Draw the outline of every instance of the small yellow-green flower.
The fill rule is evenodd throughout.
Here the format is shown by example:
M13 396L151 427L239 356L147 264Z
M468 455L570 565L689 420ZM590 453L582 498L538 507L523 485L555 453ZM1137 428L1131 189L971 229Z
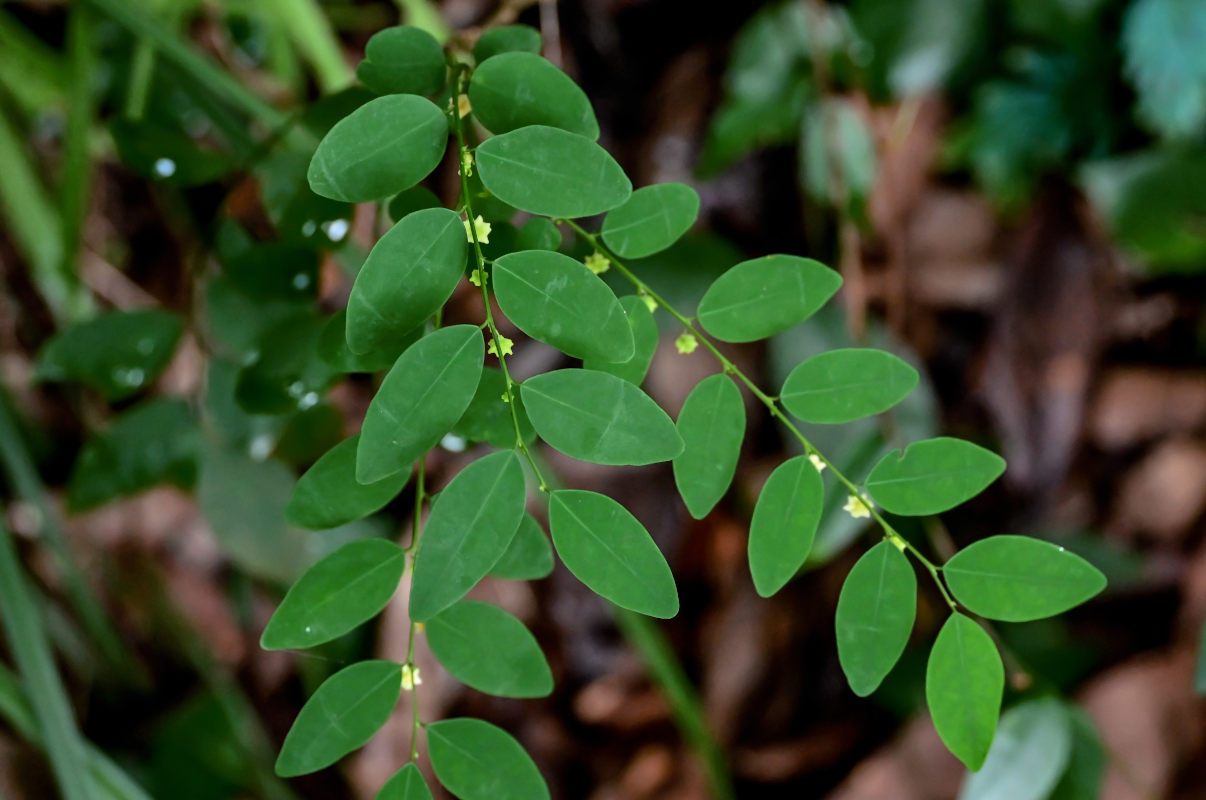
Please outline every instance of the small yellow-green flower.
M818 472L823 472L827 465L821 457L816 453L811 453L808 458Z
M408 664L403 664L401 674L401 683L402 689L409 691L413 691L416 686L422 684L419 668Z
M639 296L651 313L655 312L657 308L657 302L650 295L642 293Z
M461 167L463 172L466 177L472 177L474 164L474 156L467 148L462 150L461 159Z
M585 258L585 266L589 269L596 275L604 273L610 269L610 263L607 257L600 253L596 252L589 255Z
M474 285L480 287L486 282L488 281L488 275L480 269L475 268L471 273L468 280Z
M498 339L501 343L502 355L505 356L511 355L513 351L513 341L506 337L499 335ZM487 353L493 355L498 356L496 349L496 341L492 338L488 345Z
M689 354L695 351L699 344L697 339L692 333L684 333L675 339L675 345L676 349L679 354Z
M474 232L476 232L476 240L481 243L489 243L489 236L492 228L491 224L485 221L481 215L477 215L472 223L472 229L470 223L467 219L463 221L465 226L467 241L473 244L474 240Z
M854 518L869 518L871 515L871 510L867 499L852 492L848 497L843 509Z

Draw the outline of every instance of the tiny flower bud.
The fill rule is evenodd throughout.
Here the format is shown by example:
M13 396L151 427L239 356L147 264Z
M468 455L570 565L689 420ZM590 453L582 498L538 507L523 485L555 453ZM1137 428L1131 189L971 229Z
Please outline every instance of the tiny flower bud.
M600 253L596 252L588 255L585 259L585 266L589 269L596 275L604 273L610 269L610 263L607 257Z
M869 502L865 497L861 497L857 494L851 493L842 509L849 513L854 518L870 518L871 512Z
M827 465L821 457L816 453L811 453L808 458L818 472L823 472Z
M401 678L401 685L403 690L409 691L413 691L416 686L422 684L419 668L405 663L402 667Z
M699 342L693 334L689 333L684 333L675 340L676 351L680 354L689 354L693 352L697 349Z
M657 302L651 296L641 293L640 297L651 313L655 312L657 308Z

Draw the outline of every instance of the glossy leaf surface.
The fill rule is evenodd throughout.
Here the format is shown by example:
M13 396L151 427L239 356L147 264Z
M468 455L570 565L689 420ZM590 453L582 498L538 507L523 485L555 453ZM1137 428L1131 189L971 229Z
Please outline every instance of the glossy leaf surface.
M608 213L603 222L601 232L604 243L621 258L637 259L646 257L670 247L694 224L699 212L700 198L694 189L683 183L660 183L635 190L625 203Z
M381 509L401 491L409 479L409 471L401 471L370 484L362 484L355 479L357 452L361 436L355 433L327 452L302 475L295 486L285 510L286 520L292 525L313 530L332 528L369 515Z
M800 323L816 311L835 293L842 283L840 275L829 268L813 260L789 255L771 255L738 263L714 281L700 301L697 317L705 331L719 339L730 342L748 342L769 337Z
M805 422L834 424L849 422L886 411L902 400L918 384L919 376L915 369L894 355L877 349L846 348L825 352L808 359L793 369L783 384L780 398L789 412Z
M553 689L552 673L536 639L520 620L496 606L475 601L465 600L454 604L430 619L426 624L426 634L433 653L443 666L458 680L479 691L502 697L531 698L547 696Z
M454 718L430 724L426 729L429 754L435 772L441 784L460 800L549 800L549 790L537 767L519 743L507 732L485 721L469 718Z
M889 512L910 516L934 514L948 510L974 497L999 477L1005 468L1005 461L993 452L966 441L947 437L940 437L910 444L904 451L894 450L883 457L870 472L865 485L873 500Z
M995 734L1004 686L1004 670L1001 659L991 638L980 625L960 613L953 613L942 627L934 644L928 661L926 675L926 699L935 728L948 749L972 771L978 770L983 766Z
M676 427L684 443L683 452L673 460L673 472L677 488L692 517L702 520L727 492L734 476L745 432L745 410L740 391L728 374L716 374L704 379L693 388L680 411Z
M589 100L581 88L567 75L546 59L529 52L510 52L497 55L475 69L469 86L468 93L474 115L487 129L497 134L506 133L528 125L544 125L576 133L593 140L599 137L599 127Z
M806 456L796 456L782 463L773 471L763 487L752 516L748 546L749 566L756 589L761 596L768 597L776 593L797 573L809 554L819 523L824 501L824 488L820 473Z

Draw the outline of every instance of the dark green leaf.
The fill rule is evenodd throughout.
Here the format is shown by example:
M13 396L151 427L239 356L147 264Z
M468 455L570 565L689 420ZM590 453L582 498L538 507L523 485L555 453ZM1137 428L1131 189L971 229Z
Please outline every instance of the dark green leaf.
M448 607L425 623L428 642L437 659L458 680L479 691L502 697L531 698L548 696L554 687L552 674L536 639L520 620L503 610L487 603L465 600Z
M604 219L601 234L606 246L623 258L643 258L666 249L681 237L694 223L698 215L700 204L699 196L691 186L680 183L663 183L644 187L633 192L625 203L608 213Z
M447 69L442 48L430 33L414 26L396 26L378 31L369 40L366 46L365 59L357 66L356 73L360 81L378 94L434 95L443 88Z
M1067 707L1072 733L1072 743L1068 764L1063 775L1047 800L1099 800L1102 781L1107 762L1107 755L1092 718L1079 708Z
M1139 0L1128 7L1123 20L1122 43L1128 76L1136 88L1139 115L1150 127L1168 138L1195 138L1206 123L1206 61L1201 57L1206 45L1206 7L1196 0Z
M874 349L847 348L829 351L812 357L797 366L789 375L783 385L780 397L786 409L801 420L814 423L845 423L886 411L901 401L918 383L920 377L914 368L890 353Z
M502 729L478 719L458 718L439 721L427 726L428 749L433 768L441 784L460 800L549 800L549 790L535 764L517 741Z
M1067 711L1061 702L1052 697L1022 703L1003 714L987 758L979 771L966 777L959 793L959 800L1046 800L1058 781L1068 762L1072 743L1072 734Z
M490 138L477 148L476 161L482 182L491 193L507 204L524 211L551 217L570 218L592 216L616 208L628 199L632 191L631 182L610 154L589 138L548 126L534 125Z
M972 771L978 770L983 766L995 734L1004 686L1004 668L992 639L979 624L959 613L953 613L941 630L933 646L926 670L926 698L935 728L948 749Z
M692 517L702 520L727 492L734 476L745 431L745 410L740 391L727 374L716 374L704 379L693 388L680 411L676 427L684 443L683 452L673 460L673 471L676 485Z
M820 308L841 287L842 277L819 262L795 256L772 255L739 263L720 276L709 288L699 303L698 318L705 331L725 342L747 342L769 337L801 322Z
M874 692L898 661L906 646L913 627L916 611L916 577L907 559L894 543L885 540L877 544L861 557L847 576L839 596L835 621L837 646L840 663L853 692L861 698Z
M589 99L573 80L549 61L536 54L525 52L510 52L497 55L481 65L474 71L468 90L473 113L486 128L497 134L506 133L528 125L545 125L579 134L593 140L599 137L599 128Z
M591 590L621 607L653 617L670 618L678 613L679 603L674 577L664 557L642 524L620 504L608 497L588 491L561 490L551 493L549 504L550 527L557 552L565 566Z
M312 247L282 242L259 242L223 259L223 273L243 293L260 300L275 299L298 302L310 302L317 296L319 263L318 253Z
M515 403L515 410L524 443L529 445L535 438L535 432L529 420L518 392L514 393L510 402L504 401L503 396L506 392L506 380L500 370L488 367L483 370L478 387L471 402L461 418L452 429L453 433L475 442L484 441L499 449L508 449L516 446L515 422L512 417L511 403Z
M627 321L632 333L634 348L632 356L624 361L613 363L597 358L585 358L583 364L584 368L609 373L639 386L644 380L650 366L659 341L658 329L651 313L641 296L628 295L618 300L627 317Z
M400 193L390 200L388 207L389 218L395 222L400 221L411 213L425 209L441 207L441 201L431 190L423 186L416 186Z
M326 680L304 706L286 737L275 766L276 773L283 777L292 777L317 771L335 763L344 756L365 744L387 720L401 692L401 665L386 661L364 661L345 668Z
M1005 468L1005 461L990 451L966 441L945 437L940 437L911 444L903 452L899 449L886 454L873 468L865 483L873 500L891 513L912 516L935 514L948 510L974 497L999 477Z
M353 353L346 342L346 309L340 309L325 322L319 334L317 345L317 351L320 358L335 371L343 373L370 373L385 370L392 366L402 352L420 338L423 331L418 327L392 347L385 347L362 354Z
M558 250L562 243L562 236L560 231L552 221L544 217L532 217L524 223L518 234L515 244L515 249L522 250Z
M464 596L498 561L510 545L523 516L526 499L524 475L516 452L508 450L494 453L477 460L462 470L442 492L424 528L416 560L410 598L410 617L416 621L426 621Z
M421 772L414 762L407 764L385 783L379 792L375 795L374 800L433 800L433 796L424 779Z
M109 124L109 131L122 161L138 174L154 181L181 187L191 187L214 181L236 168L237 162L233 155L205 147L176 128L147 119L136 121L116 119Z
M472 50L473 57L478 64L493 56L508 52L527 52L540 54L542 42L540 31L526 25L507 25L487 30L479 37Z
M443 157L448 135L448 124L443 112L428 100L411 94L394 94L375 99L358 108L334 126L320 143L310 164L307 175L312 190L323 197L350 202L362 202L390 197L415 185L432 171Z
M309 249L314 268L309 286L301 286L306 281L298 276L297 263L306 263L300 259L293 265L292 274L287 288L299 296L308 288L307 297L314 297L317 291L317 248L333 249L344 245L351 230L354 205L319 196L310 190L306 177L311 154L281 146L257 165L255 173L259 179L260 191L264 206L283 243ZM250 249L274 246L278 242L260 242Z
M395 473L410 469L414 462L441 439L453 426L468 406L480 381L484 360L484 344L480 329L471 325L457 325L438 330L422 338L402 354L385 378L367 410L357 456L356 479L363 483L373 483Z
M529 514L525 513L508 549L490 571L489 575L498 578L514 580L533 580L545 578L551 573L554 567L553 551L548 538L536 520Z
M265 628L260 643L265 650L298 649L312 647L339 637L372 618L383 610L395 592L406 566L406 553L394 543L380 539L364 539L346 544L310 567L290 589Z
M986 618L1012 622L1023 622L1060 614L1086 601L1102 591L1106 584L1105 576L1082 558L1052 543L1024 536L998 535L975 542L954 555L942 568L947 584L955 598L970 611Z
M247 411L254 414L280 414L312 408L317 404L335 376L330 366L318 356L319 341L325 321L311 310L306 309L284 316L267 328L257 337L254 347L238 377L235 389L235 399Z
M757 591L762 597L769 597L778 591L797 573L809 554L818 527L824 500L824 487L819 471L806 456L801 455L787 460L778 466L766 481L755 507L750 526L748 553L751 574Z
M574 458L601 464L638 465L671 460L683 451L683 443L669 417L651 398L631 383L606 373L577 369L564 369L535 376L524 382L521 393L530 418L538 434L553 447Z
M503 313L525 333L533 338L551 345L576 358L597 358L609 361L625 361L634 354L633 335L623 309L609 287L582 263L557 252L544 250L531 250L512 253L499 258L494 264L492 273L497 300Z
M301 528L317 530L332 528L366 516L380 510L402 490L409 478L409 472L402 471L371 484L362 484L355 480L356 456L361 434L357 433L342 441L326 453L302 475L295 486L285 510L286 521Z

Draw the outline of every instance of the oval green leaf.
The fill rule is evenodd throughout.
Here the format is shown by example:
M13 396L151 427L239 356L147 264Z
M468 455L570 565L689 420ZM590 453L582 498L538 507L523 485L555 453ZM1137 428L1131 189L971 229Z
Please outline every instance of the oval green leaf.
M916 369L890 353L878 349L846 348L828 351L812 357L795 367L784 382L780 397L786 409L804 422L833 424L849 422L886 411L904 399L920 381Z
M529 698L544 697L551 693L553 686L552 673L536 639L520 620L498 607L485 603L465 600L454 604L426 622L426 633L430 647L438 660L455 678L478 691L502 697Z
M1047 800L1069 761L1072 743L1072 733L1069 716L1063 704L1054 698L1044 698L1023 703L1002 714L994 740L982 768L966 777L959 793L959 800Z
M544 125L572 132L594 140L599 137L599 127L589 100L581 88L567 75L546 59L536 54L525 52L511 52L497 55L479 66L474 72L469 85L468 94L473 113L486 128L496 134L503 134L528 125Z
M369 515L381 509L400 492L409 479L409 471L402 471L370 484L361 484L355 478L357 452L361 434L356 434L344 440L328 451L300 477L293 491L285 510L286 521L293 525L312 530L330 529Z
M656 323L644 301L636 295L628 295L618 300L627 317L627 321L632 334L634 349L631 357L623 361L612 363L599 358L585 358L583 364L584 368L605 372L614 375L638 386L644 381L659 342L659 336Z
M432 172L442 158L447 144L448 124L443 112L428 100L413 94L392 94L371 100L338 122L320 142L307 171L308 184L316 194L336 200L359 202L385 199L413 186Z
M769 337L800 323L823 306L842 284L841 275L814 260L788 255L770 255L737 264L718 277L706 291L698 307L698 321L709 334L727 342L748 342Z
M611 289L582 263L555 251L527 250L508 254L498 259L493 266L493 283L500 309L514 324L531 337L551 345L576 358L597 358L609 361L625 361L634 355L633 335L626 314Z
M683 442L670 418L650 397L633 384L609 374L584 369L563 369L536 376L522 383L521 394L532 423L540 437L553 447L571 457L600 464L621 465L641 465L671 460L683 452Z
M479 65L489 58L507 52L521 52L540 53L542 45L542 38L539 31L527 25L507 25L489 29L484 32L473 46L472 55Z
M1086 601L1101 592L1106 587L1106 578L1101 572L1082 558L1052 543L1029 537L1013 535L997 535L975 542L957 553L941 568L948 587L957 600L971 612L990 619L1012 622L1030 621L1062 613Z
M980 625L960 613L953 613L941 629L931 651L926 670L926 699L936 731L949 750L973 772L983 766L995 734L1004 686L1004 668L993 641Z
M401 689L401 665L389 661L372 660L354 664L329 677L305 704L286 737L275 765L275 772L282 777L293 777L317 771L335 763L344 756L364 745L385 723L397 702Z
M551 217L568 218L591 216L609 211L625 202L632 192L631 182L609 153L589 138L553 127L536 125L523 128L488 139L476 149L476 161L482 183L497 199L520 210Z
M755 507L750 526L748 553L751 574L757 591L762 597L769 597L777 592L797 573L809 554L818 528L824 500L824 488L820 473L806 456L801 455L787 460L778 466L766 481Z
M700 198L692 187L681 183L663 183L636 189L625 203L608 213L604 219L601 234L605 244L620 257L634 259L643 258L666 249L676 242L695 223L700 207Z
M365 58L356 68L357 77L367 87L380 94L434 95L444 87L447 68L442 48L437 40L427 31L411 26L393 26L379 31L370 38L366 46Z
M508 449L516 446L516 435L511 404L503 399L506 389L506 380L501 371L487 366L483 371L478 387L470 404L452 429L452 433L474 442L486 442L499 449ZM530 444L535 438L535 432L528 418L521 399L517 392L512 400L524 444Z
M467 718L454 718L430 724L426 728L429 754L434 771L441 784L460 800L547 800L550 796L547 786L537 767L519 743L507 732L482 720Z
M939 437L910 444L903 452L898 449L887 454L874 466L865 483L866 488L875 502L891 513L909 516L920 516L939 513L955 507L977 495L1000 476L1005 468L1005 461L993 452L966 441L948 437Z
M497 563L509 546L523 517L526 498L523 470L514 451L500 451L481 458L464 468L441 493L423 530L416 558L410 598L410 615L413 621L424 622L459 600Z
M537 521L529 514L525 513L511 543L503 555L488 574L493 577L512 580L533 580L545 578L554 570L554 560L552 547L547 537Z
M861 698L873 693L898 661L906 646L915 621L917 585L914 571L901 551L891 541L881 541L862 556L848 574L840 593L835 618L836 638L839 661L853 692Z
M387 604L397 588L406 564L406 553L394 543L379 539L366 539L348 543L311 566L291 588L270 620L261 637L261 645L265 650L299 649L311 647L337 638L377 615Z
M467 242L462 219L455 212L441 207L413 212L394 225L373 247L356 278L347 304L346 335L348 346L355 353L367 353L379 349L392 349L399 340L420 326L446 303L461 279L467 254Z
M576 490L560 490L552 493L549 503L550 526L555 547L564 565L591 590L622 608L659 618L670 618L678 613L679 601L673 575L663 555L643 525L619 503L608 497L593 492Z
M433 796L424 779L421 772L414 762L407 764L386 782L375 796L373 800L433 800Z
M550 219L543 217L532 217L526 221L518 232L515 244L515 250L558 250L562 243L562 236L560 231Z
M1072 734L1072 743L1067 767L1047 800L1099 800L1102 781L1107 762L1107 756L1099 734L1091 717L1081 709L1069 706L1064 709L1069 717Z
M684 444L683 452L673 460L673 472L677 488L692 517L702 520L727 492L734 476L745 431L745 410L740 391L727 374L716 374L704 379L693 388L680 411L676 426Z
M371 373L389 369L405 349L419 339L423 331L417 328L390 346L377 349L362 354L353 352L347 344L346 331L346 308L335 312L324 324L319 334L317 349L320 359L333 369L341 373Z

